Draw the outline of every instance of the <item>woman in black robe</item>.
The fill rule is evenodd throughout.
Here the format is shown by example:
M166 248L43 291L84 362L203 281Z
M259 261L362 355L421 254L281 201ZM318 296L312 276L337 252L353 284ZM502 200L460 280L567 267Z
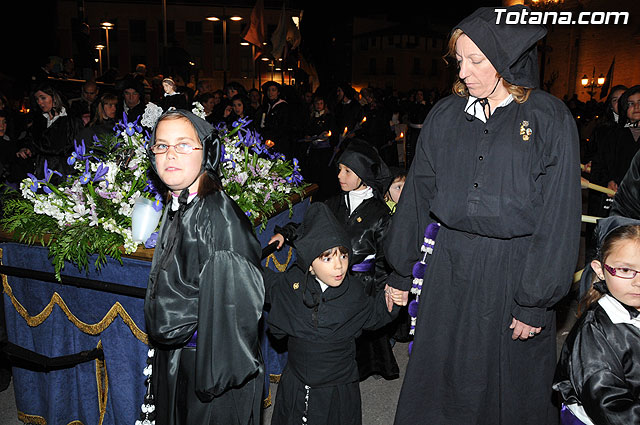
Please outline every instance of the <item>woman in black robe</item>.
M164 112L155 128L151 139L150 158L154 170L171 191L171 202L165 209L154 254L144 305L146 328L155 351L152 380L155 398L157 424L172 424L259 425L263 384L263 368L259 345L258 324L261 317L264 300L264 288L259 264L261 249L250 222L237 204L224 193L217 175L221 143L212 133L212 125L184 109Z
M413 345L396 413L395 424L428 424L547 425L557 423L558 413L552 402L551 387L556 360L555 304L568 293L578 258L581 204L578 132L573 118L562 101L540 90L529 90L538 84L536 43L547 31L539 25L513 25L497 24L495 8L480 8L453 29L448 52L456 57L460 68L453 94L439 101L428 115L418 141L416 153L385 243L385 256L394 269L387 282L407 297L412 283L413 265L423 257L420 248L427 225L435 221L441 224L424 276ZM526 7L518 5L506 9L516 13Z

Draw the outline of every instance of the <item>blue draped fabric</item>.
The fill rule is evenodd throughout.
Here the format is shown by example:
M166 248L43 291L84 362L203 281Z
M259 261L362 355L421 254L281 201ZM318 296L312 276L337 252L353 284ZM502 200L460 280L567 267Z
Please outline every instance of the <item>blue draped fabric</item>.
M106 395L102 424L122 424L135 422L144 394L144 376L142 372L146 363L147 345L134 336L131 329L137 327L145 339L143 300L104 292L21 278L6 276L13 298L7 292L3 295L9 342L50 357L73 354L95 348L101 343L104 352L106 377L99 385L96 360L87 362L71 368L43 373L16 367L12 369L17 410L25 415L41 417L51 424L66 424L76 419L86 425L100 423L99 393ZM65 265L63 274L146 288L150 262L123 258L123 266L109 258L108 264L99 271L93 269L86 275L70 264ZM47 249L39 246L29 246L13 243L2 243L2 261L4 265L42 271L53 272ZM128 326L121 315L117 315L111 322L105 317L117 302L131 319ZM30 326L16 308L14 301L26 309L27 318L40 324ZM90 326L102 323L106 328L98 332ZM54 300L62 301L52 305L49 315L45 308ZM72 323L69 317L76 317L78 324Z
M105 292L10 276L6 278L11 292L3 295L9 342L50 357L72 354L102 346L104 353L104 369L94 360L66 369L43 373L17 367L12 368L17 410L26 417L42 418L51 424L67 424L76 420L86 425L99 423L102 414L102 424L132 424L138 418L145 391L143 370L146 365L147 351L143 306L145 300ZM93 266L87 274L67 263L61 274L138 287L146 288L151 262L123 257L123 265L109 257L106 265L97 270ZM41 271L54 272L47 248L13 243L1 243L3 265ZM262 351L265 365L264 406L270 405L269 376L279 377L287 361L286 344L273 340L267 331L265 311L261 341ZM290 221L301 222L310 200L306 199L294 205L292 217L287 210L270 219L265 230L255 229L259 240L264 248L272 236L276 225L282 226ZM282 269L295 260L295 251L286 246L262 262L275 270ZM123 310L129 318L117 314L113 320L106 317L112 308ZM20 306L13 305L18 302L25 310L20 314ZM106 398L106 403L99 402L101 396ZM45 308L52 302L51 310Z

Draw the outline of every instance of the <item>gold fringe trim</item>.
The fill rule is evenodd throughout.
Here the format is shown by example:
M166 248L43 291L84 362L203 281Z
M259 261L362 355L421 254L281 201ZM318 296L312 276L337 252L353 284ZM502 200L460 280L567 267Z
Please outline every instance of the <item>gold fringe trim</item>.
M17 412L18 420L19 420L24 423L38 425L46 425L47 423L46 419L40 416L36 415L29 415L19 411Z
M289 249L287 259L285 263L280 263L277 259L273 253L268 256L265 263L265 267L269 266L270 259L273 263L276 268L279 272L284 272L287 268L288 265L291 260L292 256L292 247L289 247Z
M263 401L263 408L265 408L265 409L271 406L272 402L271 397L271 391L269 388L269 393L267 397Z
M29 415L22 412L18 411L18 420L26 424L33 425L47 425L46 419L41 416L35 415ZM85 425L81 421L77 420L70 421L68 425Z
M270 374L269 379L271 383L279 383L281 378L281 374Z
M108 376L106 368L106 362L97 358L95 359L96 373L96 382L98 397L99 421L98 425L102 425L106 411L107 400L108 392ZM101 340L98 343L97 348L102 349L103 347Z
M91 335L95 335L99 334L109 327L118 315L122 318L123 322L128 326L134 336L144 344L148 344L148 339L147 334L140 329L119 302L116 302L99 322L94 324L87 324L78 319L70 310L60 295L55 291L49 302L41 312L34 316L30 316L28 312L14 296L6 275L2 274L3 290L10 298L13 305L16 310L25 320L29 326L34 327L38 326L48 318L52 311L55 304L57 304L73 324L84 333Z

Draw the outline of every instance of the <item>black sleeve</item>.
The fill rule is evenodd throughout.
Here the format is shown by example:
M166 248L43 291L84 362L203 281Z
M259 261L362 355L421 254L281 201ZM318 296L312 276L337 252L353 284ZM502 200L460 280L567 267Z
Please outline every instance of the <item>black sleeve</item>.
M369 311L369 316L363 327L366 330L374 330L384 326L393 320L398 316L400 309L398 305L394 304L391 312L388 311L386 303L384 290L377 293L375 297L366 297L367 305L365 311Z
M610 215L617 215L636 219L640 219L640 151L638 151L634 157L629 168L622 181L613 199L613 203L611 208Z

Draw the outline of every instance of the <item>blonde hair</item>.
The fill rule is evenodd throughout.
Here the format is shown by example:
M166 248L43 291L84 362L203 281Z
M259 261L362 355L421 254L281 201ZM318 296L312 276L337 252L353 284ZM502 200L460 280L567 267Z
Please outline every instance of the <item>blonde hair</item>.
M496 76L502 79L502 84L513 97L516 102L520 104L527 101L532 90L532 89L509 83L497 73ZM456 55L456 43L460 36L464 34L464 33L461 29L457 28L452 33L449 39L447 53L443 56L443 60L448 64L447 58L450 57L455 59ZM467 87L464 83L458 76L452 87L452 92L458 96L463 97L468 97L469 93Z

